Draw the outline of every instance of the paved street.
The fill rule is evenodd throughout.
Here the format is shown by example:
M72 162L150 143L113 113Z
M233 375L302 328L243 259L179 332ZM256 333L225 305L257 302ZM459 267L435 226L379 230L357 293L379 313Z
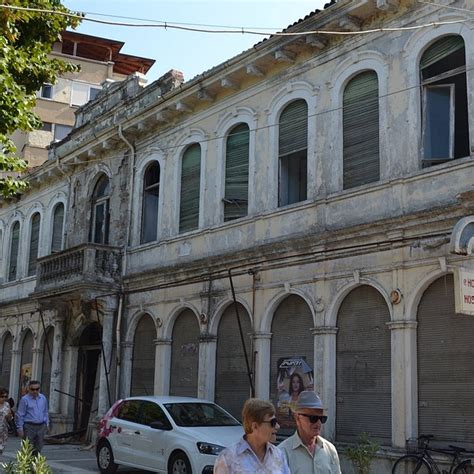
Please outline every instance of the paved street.
M52 468L54 474L99 473L96 463L94 449L84 449L88 446L73 444L56 445L45 445L42 453L46 456L48 463ZM20 444L19 438L11 437L8 440L3 456L0 457L0 463L8 462L14 459L16 452L19 448ZM144 473L147 471L134 470L122 468L117 471L122 474L131 474ZM0 466L0 473L4 472Z

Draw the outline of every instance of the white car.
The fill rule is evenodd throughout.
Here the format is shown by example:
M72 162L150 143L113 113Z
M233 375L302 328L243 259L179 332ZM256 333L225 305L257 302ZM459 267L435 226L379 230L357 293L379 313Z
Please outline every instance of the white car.
M210 401L194 398L167 396L145 396L126 398L115 403L99 423L96 447L97 464L102 474L114 473L120 465L138 468L160 473L209 474L213 472L213 466L217 455L226 447L238 441L243 434L243 429L240 423L222 408Z

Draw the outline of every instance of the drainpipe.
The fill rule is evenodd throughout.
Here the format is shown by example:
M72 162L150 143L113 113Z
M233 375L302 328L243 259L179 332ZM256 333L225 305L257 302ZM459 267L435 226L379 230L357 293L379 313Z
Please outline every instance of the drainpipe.
M129 202L127 216L126 239L123 252L122 261L122 283L127 271L127 251L130 244L131 225L133 191L134 181L135 159L135 148L127 139L123 134L122 125L118 124L118 135L123 142L129 147L130 153L130 168L129 173L130 177L129 184ZM122 290L119 297L118 316L116 328L116 339L117 343L116 350L116 361L117 369L115 393L117 398L119 393L120 381L121 359L121 352L120 348L121 340L121 323L123 315L124 305L124 299L123 282L122 285Z

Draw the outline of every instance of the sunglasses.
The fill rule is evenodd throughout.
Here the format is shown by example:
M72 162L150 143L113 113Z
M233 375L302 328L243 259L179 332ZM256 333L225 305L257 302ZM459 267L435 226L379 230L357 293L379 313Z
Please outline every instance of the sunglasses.
M263 423L267 423L270 424L272 428L276 427L277 424L279 424L278 421L279 420L275 417L270 420L268 421L263 421Z
M310 423L315 423L319 421L321 421L322 424L326 423L328 417L327 416L311 415L300 413L298 413L299 416L303 416L309 419Z
M40 387L34 388L30 387L30 390L33 391L39 391L40 389Z

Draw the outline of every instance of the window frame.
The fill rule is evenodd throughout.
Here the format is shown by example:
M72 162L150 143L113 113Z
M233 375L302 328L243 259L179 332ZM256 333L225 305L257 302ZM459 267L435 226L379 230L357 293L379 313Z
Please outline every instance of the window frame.
M108 175L103 172L97 180L93 189L91 200L91 213L90 242L103 245L109 245L110 231L110 207L111 185L111 181ZM104 206L104 217L100 232L101 236L100 241L96 241L95 237L96 235L97 213L97 208ZM97 196L99 184L100 184L102 180L107 180L106 192L102 195Z
M44 83L41 87L38 94L38 97L42 99L49 100L53 100L54 94L54 85L50 83ZM50 91L48 95L44 95L44 93L45 89L46 90Z
M160 204L161 185L162 171L161 166L158 160L152 160L146 164L142 173L142 197L140 223L140 244L143 244L156 241L158 240L158 228ZM145 240L144 236L145 232L145 225L146 200L145 198L147 193L154 194L149 191L153 191L157 189L157 194L155 194L157 202L157 209L155 225L155 234L153 239L149 240ZM149 173L154 166L158 166L158 181L148 186L146 185L147 177L147 173Z

